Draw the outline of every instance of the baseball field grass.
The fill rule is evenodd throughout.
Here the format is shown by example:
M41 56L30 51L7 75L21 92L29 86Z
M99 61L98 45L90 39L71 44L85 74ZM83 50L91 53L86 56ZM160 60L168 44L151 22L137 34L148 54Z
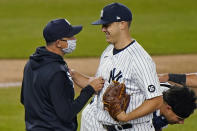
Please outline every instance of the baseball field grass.
M20 103L20 88L0 88L0 131L25 131L24 115L24 111L23 107ZM176 125L170 126L167 128L163 130L165 131L196 131L197 129L196 123L197 119L196 114L197 116L197 112L195 112L191 117L186 120L184 125ZM80 123L81 111L78 115L78 120L79 126L78 131L79 131L80 125Z
M196 0L188 0L186 1L174 0L107 0L40 0L0 0L0 58L28 58L30 54L32 54L37 46L46 45L42 37L42 31L44 27L51 19L60 18L66 18L74 25L82 24L84 28L82 32L77 36L78 42L76 51L67 57L94 57L99 56L103 50L107 45L104 34L101 31L101 26L92 26L91 23L99 18L101 9L106 5L113 2L120 2L128 6L131 10L133 14L133 21L131 27L131 34L150 54L157 55L192 53L197 53L196 46L197 36L197 19L196 14L197 10L196 6L197 2Z

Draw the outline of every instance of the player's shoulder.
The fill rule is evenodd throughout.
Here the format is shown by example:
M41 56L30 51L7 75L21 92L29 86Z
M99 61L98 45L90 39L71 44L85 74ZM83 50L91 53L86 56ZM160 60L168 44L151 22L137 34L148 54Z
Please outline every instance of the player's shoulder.
M147 67L145 66L153 67L154 70L155 66L156 66L154 61L151 57L143 48L142 46L137 43L136 44L136 48L131 52L130 53L132 56L133 60L133 64L136 65L142 65L142 67Z
M130 54L135 56L136 58L141 59L147 58L148 59L152 59L145 49L135 40L135 41L132 46L131 45L129 49L128 47L128 52L129 50Z

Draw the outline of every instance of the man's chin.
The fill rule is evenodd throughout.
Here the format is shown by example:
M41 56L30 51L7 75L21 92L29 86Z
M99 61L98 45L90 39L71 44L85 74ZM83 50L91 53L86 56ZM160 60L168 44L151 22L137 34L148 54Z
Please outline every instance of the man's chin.
M111 44L112 42L110 40L106 39L107 43Z

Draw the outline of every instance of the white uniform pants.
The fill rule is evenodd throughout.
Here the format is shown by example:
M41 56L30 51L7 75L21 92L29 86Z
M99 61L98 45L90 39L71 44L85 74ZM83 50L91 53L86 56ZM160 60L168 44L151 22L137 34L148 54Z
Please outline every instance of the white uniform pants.
M106 130L101 123L96 120L94 113L96 113L96 108L92 105L88 104L84 110L83 109L81 120L81 126L80 131L106 131ZM139 123L137 124L133 124L133 127L128 129L120 130L123 131L155 131L155 130L152 124L152 121L148 121L150 122Z

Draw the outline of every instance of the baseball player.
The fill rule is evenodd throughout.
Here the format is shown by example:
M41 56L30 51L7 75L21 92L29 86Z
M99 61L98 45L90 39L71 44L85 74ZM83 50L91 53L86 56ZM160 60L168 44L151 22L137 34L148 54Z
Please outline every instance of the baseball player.
M171 81L182 85L186 85L192 87L197 87L197 73L180 74L174 74L170 73L168 74L159 74L159 79L162 83L163 82Z
M137 41L130 36L129 29L132 19L132 14L130 10L125 6L119 3L113 3L104 7L101 13L101 19L91 24L94 25L102 25L102 30L106 36L106 40L109 44L109 45L102 54L96 76L101 76L105 81L103 89L96 95L91 103L86 106L82 113L81 126L81 131L102 131L106 130L111 131L121 130L128 131L154 131L154 128L152 124L152 120L153 116L152 112L159 108L162 100L162 92L160 88L159 81L157 76L155 64L149 55ZM118 121L115 121L103 107L102 97L106 89L113 80L117 81L126 85L126 91L130 96L130 101L129 106L126 112L121 112L117 117Z
M159 110L153 113L153 124L156 131L160 131L169 124L184 124L184 120L190 116L194 111L196 108L196 103L195 103L197 98L194 91L186 87L170 86L171 85L162 84L162 86L161 87L164 92L163 93L163 103Z

